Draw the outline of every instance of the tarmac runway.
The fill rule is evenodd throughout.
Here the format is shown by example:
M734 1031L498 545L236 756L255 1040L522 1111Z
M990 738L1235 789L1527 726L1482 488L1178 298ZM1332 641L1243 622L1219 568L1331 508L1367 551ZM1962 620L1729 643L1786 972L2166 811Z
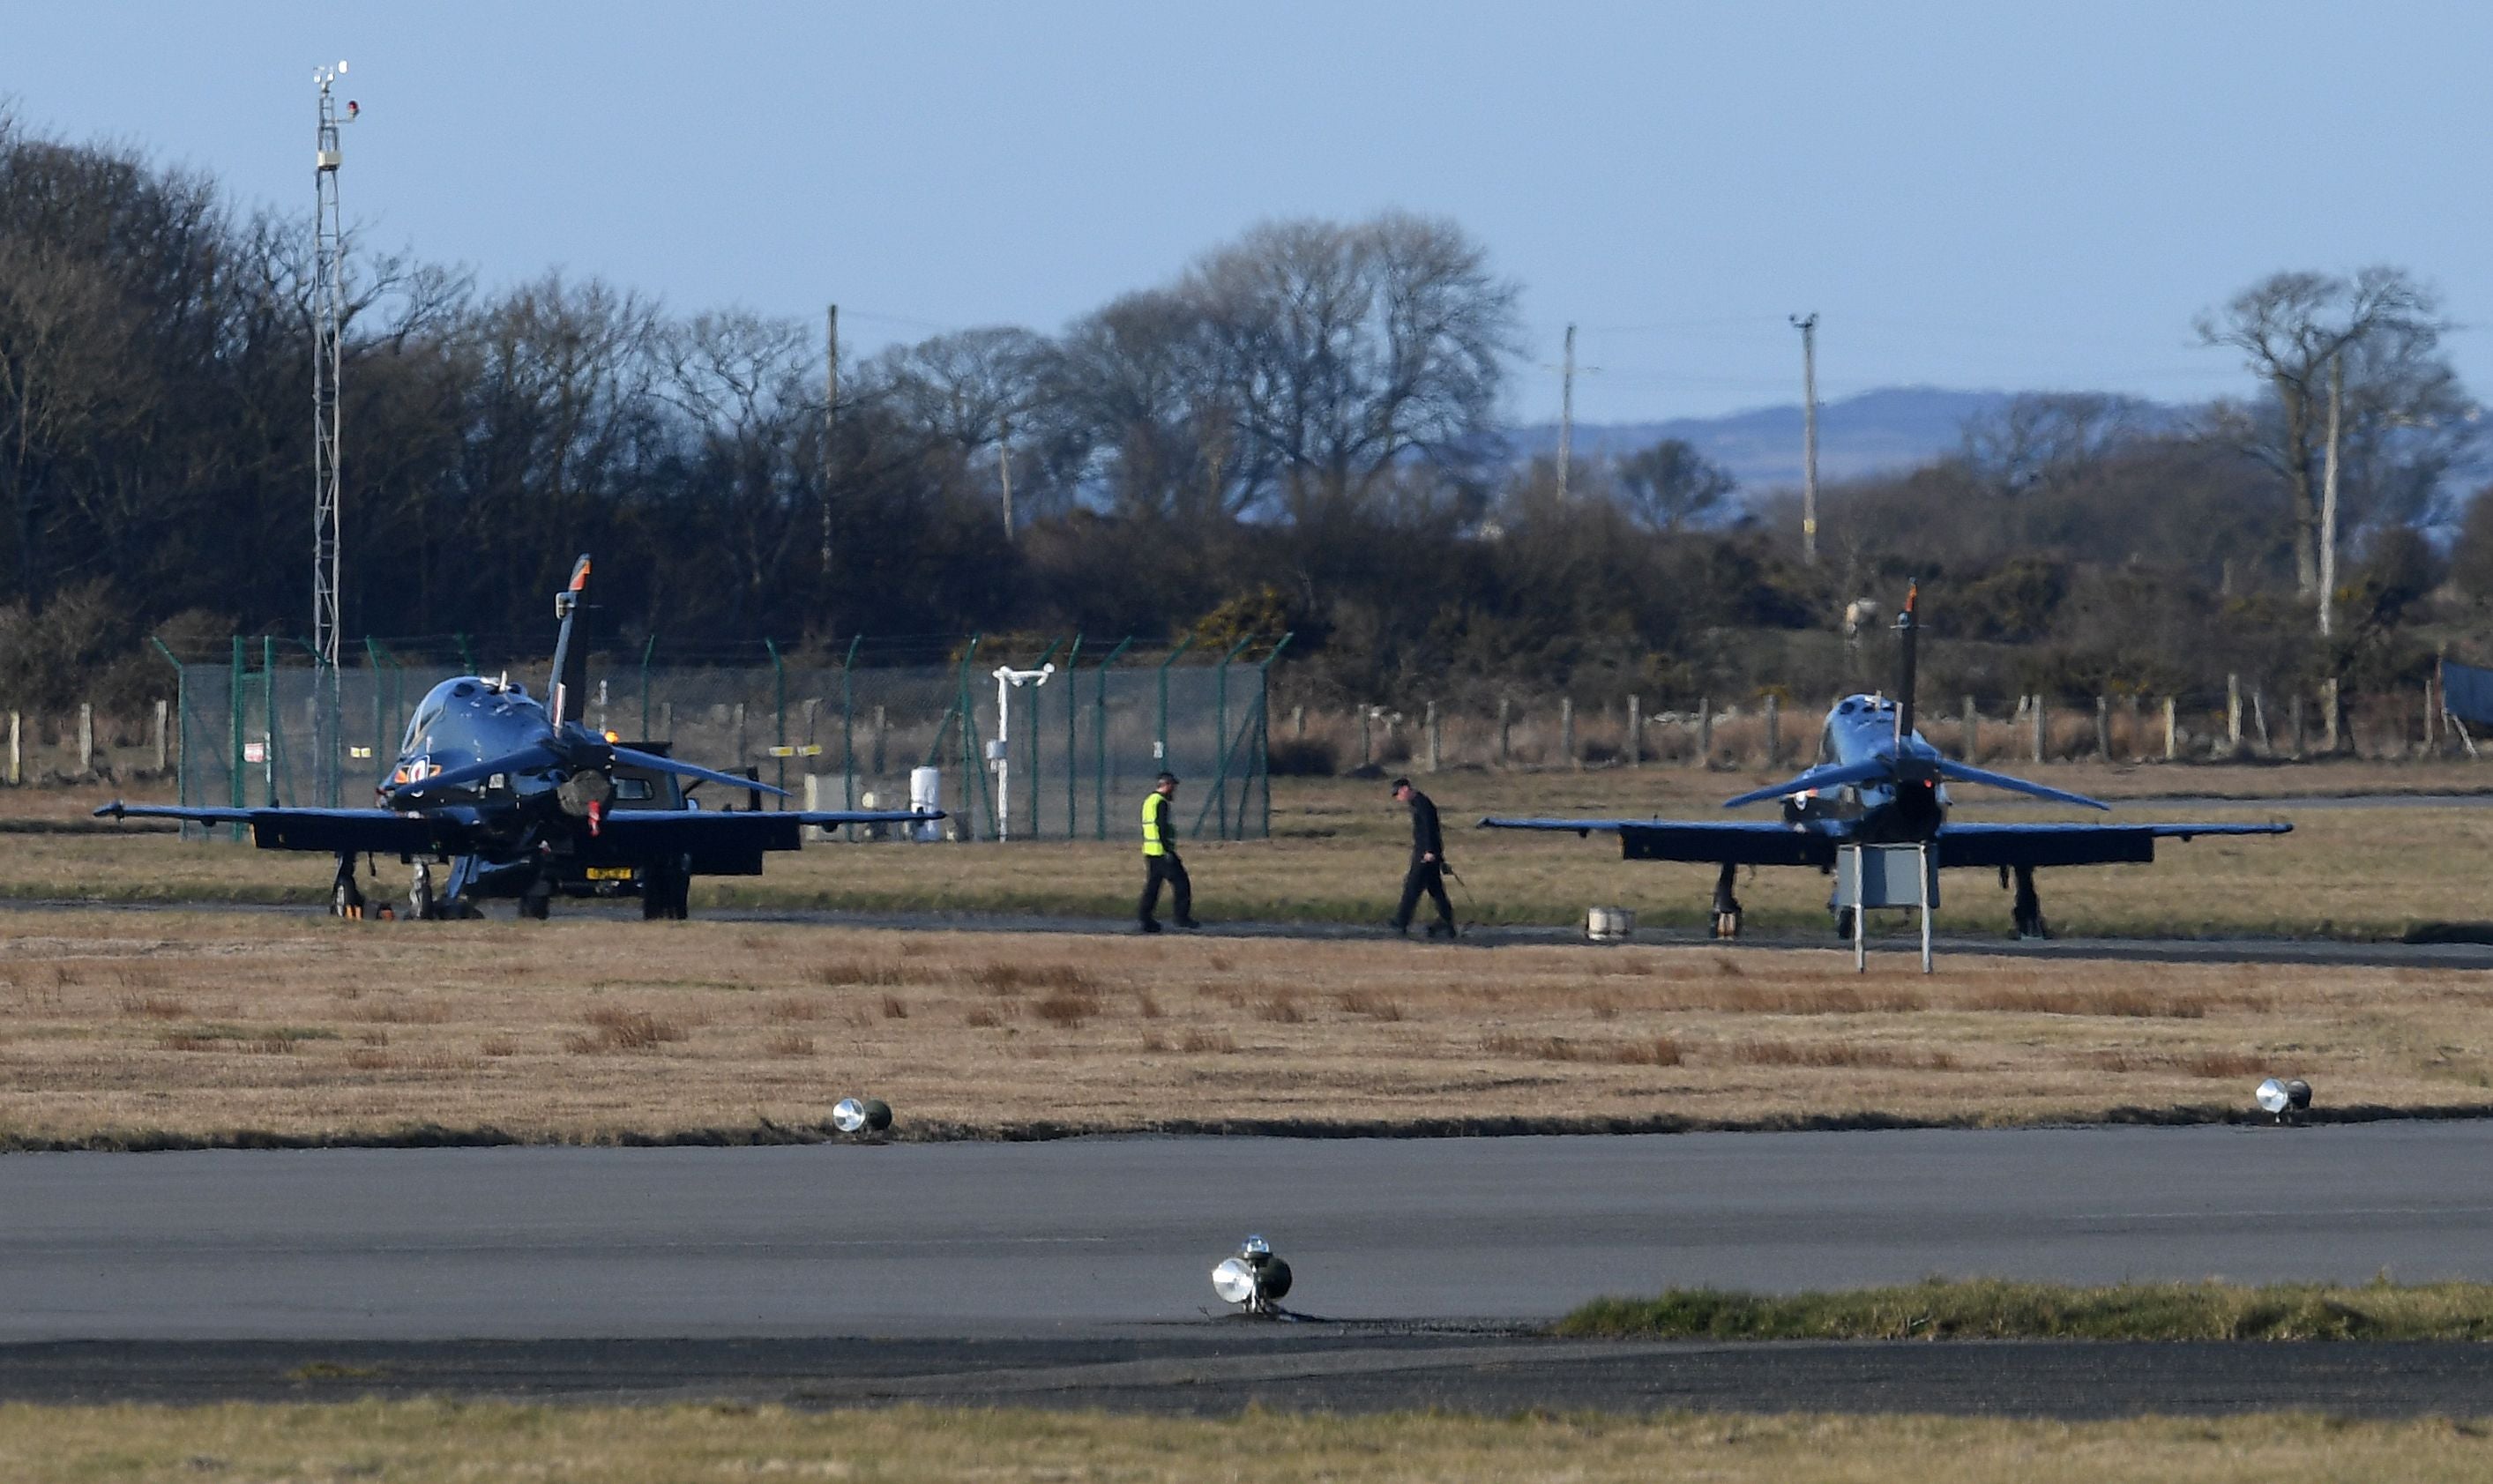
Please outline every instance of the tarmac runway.
M1797 1290L1982 1273L2092 1282L2131 1278L2493 1279L2493 1125L2382 1123L2326 1128L2073 1129L1414 1141L1163 1140L706 1149L531 1148L14 1156L0 1161L0 1397L285 1395L354 1385L583 1396L759 1395L818 1404L894 1397L1218 1410L1255 1399L1291 1406L1799 1406L2089 1414L2259 1406L2483 1411L2493 1399L2492 1347L1773 1346L1589 1345L1517 1335L1589 1297L1694 1284ZM1298 1271L1291 1306L1334 1322L1256 1325L1225 1317L1206 1274L1249 1231L1264 1232Z

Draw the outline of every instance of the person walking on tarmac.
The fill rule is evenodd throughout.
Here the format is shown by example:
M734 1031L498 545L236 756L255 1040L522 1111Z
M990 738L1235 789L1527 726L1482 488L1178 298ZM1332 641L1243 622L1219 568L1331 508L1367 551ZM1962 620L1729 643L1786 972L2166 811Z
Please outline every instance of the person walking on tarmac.
M1444 885L1445 856L1438 813L1428 796L1414 788L1407 778L1397 778L1392 785L1393 797L1410 807L1413 828L1413 843L1399 905L1392 924L1397 934L1406 935L1423 892L1432 900L1439 919L1427 928L1428 937L1455 937L1457 933L1453 910Z
M1142 848L1148 876L1139 903L1139 930L1146 934L1158 934L1162 928L1155 913L1164 881L1170 887L1176 922L1181 929L1193 930L1200 926L1191 913L1190 880L1175 846L1176 830L1171 809L1179 779L1165 770L1157 775L1153 791L1146 797L1142 810Z

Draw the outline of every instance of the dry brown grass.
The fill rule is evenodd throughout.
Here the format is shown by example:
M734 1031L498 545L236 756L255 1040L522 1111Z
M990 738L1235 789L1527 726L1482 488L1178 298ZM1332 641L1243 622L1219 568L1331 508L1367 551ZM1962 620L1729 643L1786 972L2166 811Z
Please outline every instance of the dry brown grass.
M820 1057L893 1101L904 1131L1005 1132L1040 1123L1113 1131L1200 1125L1388 1127L1478 1117L1484 1090L1528 1088L1536 1114L1596 1126L1877 1117L1991 1123L2088 1117L2114 1109L2243 1107L2263 1075L2308 1077L2324 1106L2443 1107L2493 1103L2493 980L2453 969L2175 965L1948 956L1930 979L1886 957L1857 977L1845 952L1536 946L1479 952L1384 940L1282 941L893 933L696 921L650 932L636 923L341 924L309 918L63 912L0 916L0 1136L67 1140L149 1130L195 1138L242 1128L381 1136L417 1122L565 1139L823 1122ZM907 972L908 989L820 986L830 963ZM138 966L177 989L130 990L121 971Z
M615 1408L430 1400L364 1400L320 1405L0 1407L0 1473L21 1484L117 1484L123 1480L383 1478L398 1484L463 1484L481 1479L576 1479L626 1484L741 1478L973 1479L998 1484L1103 1480L1162 1484L1216 1478L1242 1484L1323 1478L1340 1484L1847 1484L1907 1476L1933 1484L2097 1484L2107 1479L2196 1484L2272 1479L2392 1479L2414 1484L2462 1484L2493 1473L2493 1445L2480 1425L2442 1418L2383 1422L2306 1414L2067 1421L1808 1414L1672 1413L1648 1417L1530 1411L1492 1417L1429 1410L1379 1416L1254 1410L1236 1418L1160 1417L1022 1410L905 1407L808 1411L717 1404Z
M2043 781L2120 800L2157 792L2228 794L2238 802L2179 812L2211 819L2294 819L2290 837L2167 842L2155 866L2047 873L2044 904L2055 925L2069 935L2251 932L2396 934L2411 921L2484 918L2478 863L2493 849L2493 809L2296 811L2292 794L2363 789L2480 791L2493 787L2493 764L2414 763L2260 768L2058 765L2031 771ZM1654 768L1444 776L1431 785L1471 894L1463 914L1495 921L1574 922L1594 902L1633 906L1646 922L1698 925L1711 893L1713 869L1700 864L1621 863L1613 842L1456 829L1477 814L1720 816L1719 800L1765 775ZM1123 918L1130 909L1137 870L1131 840L963 849L823 846L772 860L765 877L698 882L694 915L721 903L936 910L1073 911ZM1207 919L1301 918L1375 922L1392 909L1408 819L1375 786L1347 781L1277 780L1272 842L1190 844L1189 859ZM319 901L329 869L319 860L142 834L12 837L0 856L0 896ZM829 987L914 988L922 960L898 943L819 950L787 982ZM1765 870L1739 886L1753 925L1824 927L1825 883L1813 872ZM1945 923L1955 932L2007 932L2010 898L1977 873L1951 873L1945 885ZM2072 815L1972 787L1958 795L1959 817L2036 820ZM0 813L62 814L72 801L52 790L15 790L0 799ZM2117 819L2174 817L2176 811L2124 806ZM1632 953L1592 973L1636 977Z

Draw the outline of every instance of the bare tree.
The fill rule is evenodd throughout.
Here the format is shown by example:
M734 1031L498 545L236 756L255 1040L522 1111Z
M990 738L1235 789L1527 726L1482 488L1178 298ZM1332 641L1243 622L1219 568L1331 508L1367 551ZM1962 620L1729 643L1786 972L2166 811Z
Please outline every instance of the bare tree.
M1656 531L1675 533L1716 515L1738 486L1730 473L1707 460L1687 440L1668 438L1617 460L1615 475L1623 502L1639 520Z
M1329 514L1356 510L1399 462L1417 457L1450 472L1466 472L1485 462L1504 358L1514 352L1516 287L1488 272L1486 252L1450 222L1391 213L1356 226L1302 220L1264 225L1199 262L1181 290L1200 308L1217 361L1220 383L1238 430L1234 504L1244 508L1270 496L1300 526L1320 526Z
M2348 278L2309 272L2279 273L2247 288L2221 310L2201 315L2194 325L2204 344L2238 349L2272 400L2272 418L2239 405L2220 409L2215 430L2280 473L2289 488L2298 588L2305 597L2317 593L2320 507L2316 485L2326 438L2327 385L2331 361L2343 360L2353 443L2387 426L2444 422L2457 382L2438 354L2439 338L2448 329L2435 294L2401 269L2378 265Z

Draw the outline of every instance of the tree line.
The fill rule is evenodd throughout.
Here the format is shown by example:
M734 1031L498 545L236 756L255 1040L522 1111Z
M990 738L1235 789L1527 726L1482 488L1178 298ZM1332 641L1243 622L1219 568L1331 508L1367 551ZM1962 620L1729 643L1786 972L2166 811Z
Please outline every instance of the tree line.
M1880 639L1842 626L1859 599L1890 604L1908 576L1931 584L1935 684L1987 696L2182 690L2225 675L2405 674L2467 634L2493 583L2493 512L2447 497L2476 435L2475 407L2439 348L2448 325L2430 289L2401 270L2279 275L2210 310L2197 333L2244 359L2244 396L2182 413L2107 396L2030 396L1967 428L1963 449L1921 469L1823 490L1820 562L1800 565L1796 496L1749 490L1677 441L1573 472L1563 499L1548 467L1517 461L1502 435L1501 400L1519 353L1518 288L1455 223L1394 212L1364 221L1267 223L1050 335L1012 327L947 333L838 365L832 402L821 325L729 309L679 312L625 286L555 273L490 294L465 270L352 240L343 385L346 633L500 636L543 647L548 597L579 550L593 550L605 641L693 654L757 640L837 649L852 636L1296 634L1281 682L1316 703L1552 693L1733 697L1767 685L1811 697L1872 674ZM125 148L65 141L0 111L0 702L40 708L143 684L145 638L204 650L235 632L300 634L309 626L311 244L303 222L235 205L210 178ZM2332 394L2340 564L2329 639L2315 632Z

